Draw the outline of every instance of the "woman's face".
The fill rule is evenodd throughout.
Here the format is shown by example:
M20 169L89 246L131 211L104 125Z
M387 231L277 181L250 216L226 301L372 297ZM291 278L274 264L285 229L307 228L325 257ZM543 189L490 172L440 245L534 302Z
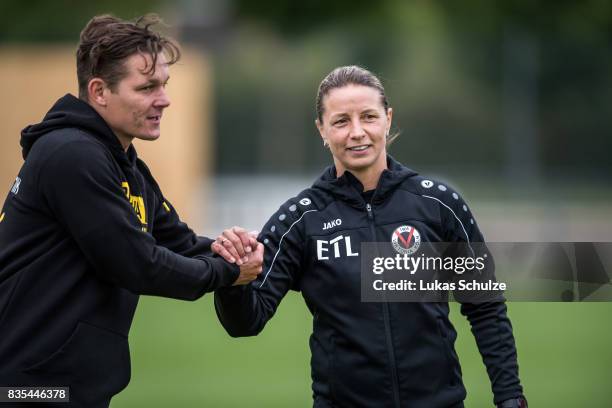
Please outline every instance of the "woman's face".
M371 87L351 84L340 88L334 88L323 98L323 112L322 123L317 119L317 126L324 141L328 144L334 159L338 175L347 170L356 173L373 170L382 172L386 167L386 136L390 130L392 115L392 109L385 110L378 90Z

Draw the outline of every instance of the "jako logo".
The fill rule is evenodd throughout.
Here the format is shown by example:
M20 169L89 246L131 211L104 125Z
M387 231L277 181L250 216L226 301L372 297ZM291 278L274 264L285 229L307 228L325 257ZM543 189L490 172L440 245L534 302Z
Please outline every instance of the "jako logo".
M339 226L342 224L342 220L338 218L338 219L329 222L325 222L323 225L323 230L327 230L337 226Z
M399 227L393 231L391 238L391 242L394 248L398 253L403 254L410 255L417 251L420 245L421 241L420 233L418 231L415 227L407 225Z
M342 246L347 257L357 256L360 254L352 251L351 240L350 236L339 235L331 240L330 241L322 240L317 240L316 244L317 250L317 260L328 260L331 254L327 255L331 247L333 247L333 257L337 258L341 257L341 242L345 243Z

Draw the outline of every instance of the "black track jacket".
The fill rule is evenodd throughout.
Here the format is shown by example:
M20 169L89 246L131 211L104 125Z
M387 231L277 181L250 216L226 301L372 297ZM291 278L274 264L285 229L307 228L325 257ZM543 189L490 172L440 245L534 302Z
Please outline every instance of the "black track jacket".
M264 271L251 285L217 290L215 296L217 315L231 336L256 336L273 315L283 297L289 289L300 290L313 316L313 332L310 338L312 386L315 406L445 408L460 405L466 395L458 359L454 349L456 333L448 317L448 303L361 303L360 264L360 242L387 242L396 228L408 224L417 228L423 241L438 242L484 241L467 206L456 192L446 185L422 177L388 157L388 169L383 172L371 203L366 203L361 193L362 186L349 171L337 179L335 168L331 166L313 186L286 202L264 227L259 238L265 244ZM461 311L469 320L491 381L496 403L522 395L512 328L503 302L461 305Z
M137 156L133 145L126 153L104 120L86 103L69 94L57 101L41 123L23 129L21 141L25 161L2 209L0 225L0 386L70 386L71 406L106 407L111 397L126 386L130 377L130 359L127 337L140 294L193 300L212 290L233 283L239 274L239 269L218 258L209 258L211 240L197 236L180 220L170 203L166 201L146 166Z

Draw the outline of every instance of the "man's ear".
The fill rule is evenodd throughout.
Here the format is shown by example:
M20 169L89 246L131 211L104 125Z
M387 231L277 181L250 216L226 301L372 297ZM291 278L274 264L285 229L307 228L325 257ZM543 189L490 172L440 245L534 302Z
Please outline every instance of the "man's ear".
M96 77L90 80L87 87L88 91L88 98L90 104L102 107L106 107L107 105L106 94L105 90L108 89L105 81L100 78Z

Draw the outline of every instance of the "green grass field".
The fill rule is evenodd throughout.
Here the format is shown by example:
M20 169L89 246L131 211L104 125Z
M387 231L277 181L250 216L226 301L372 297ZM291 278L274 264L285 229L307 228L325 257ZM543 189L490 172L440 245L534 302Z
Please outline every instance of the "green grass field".
M211 294L194 303L142 296L130 336L132 359L132 380L129 386L111 402L111 408L138 407L311 407L310 376L308 340L312 321L300 295L291 292L284 300L277 313L260 336L253 338L231 339L224 331L215 315ZM531 407L578 407L603 408L612 406L612 303L511 303L509 307L519 353L520 375ZM456 345L463 369L465 385L468 391L466 407L493 407L489 381L467 322L454 303L452 310L452 319L459 333Z

